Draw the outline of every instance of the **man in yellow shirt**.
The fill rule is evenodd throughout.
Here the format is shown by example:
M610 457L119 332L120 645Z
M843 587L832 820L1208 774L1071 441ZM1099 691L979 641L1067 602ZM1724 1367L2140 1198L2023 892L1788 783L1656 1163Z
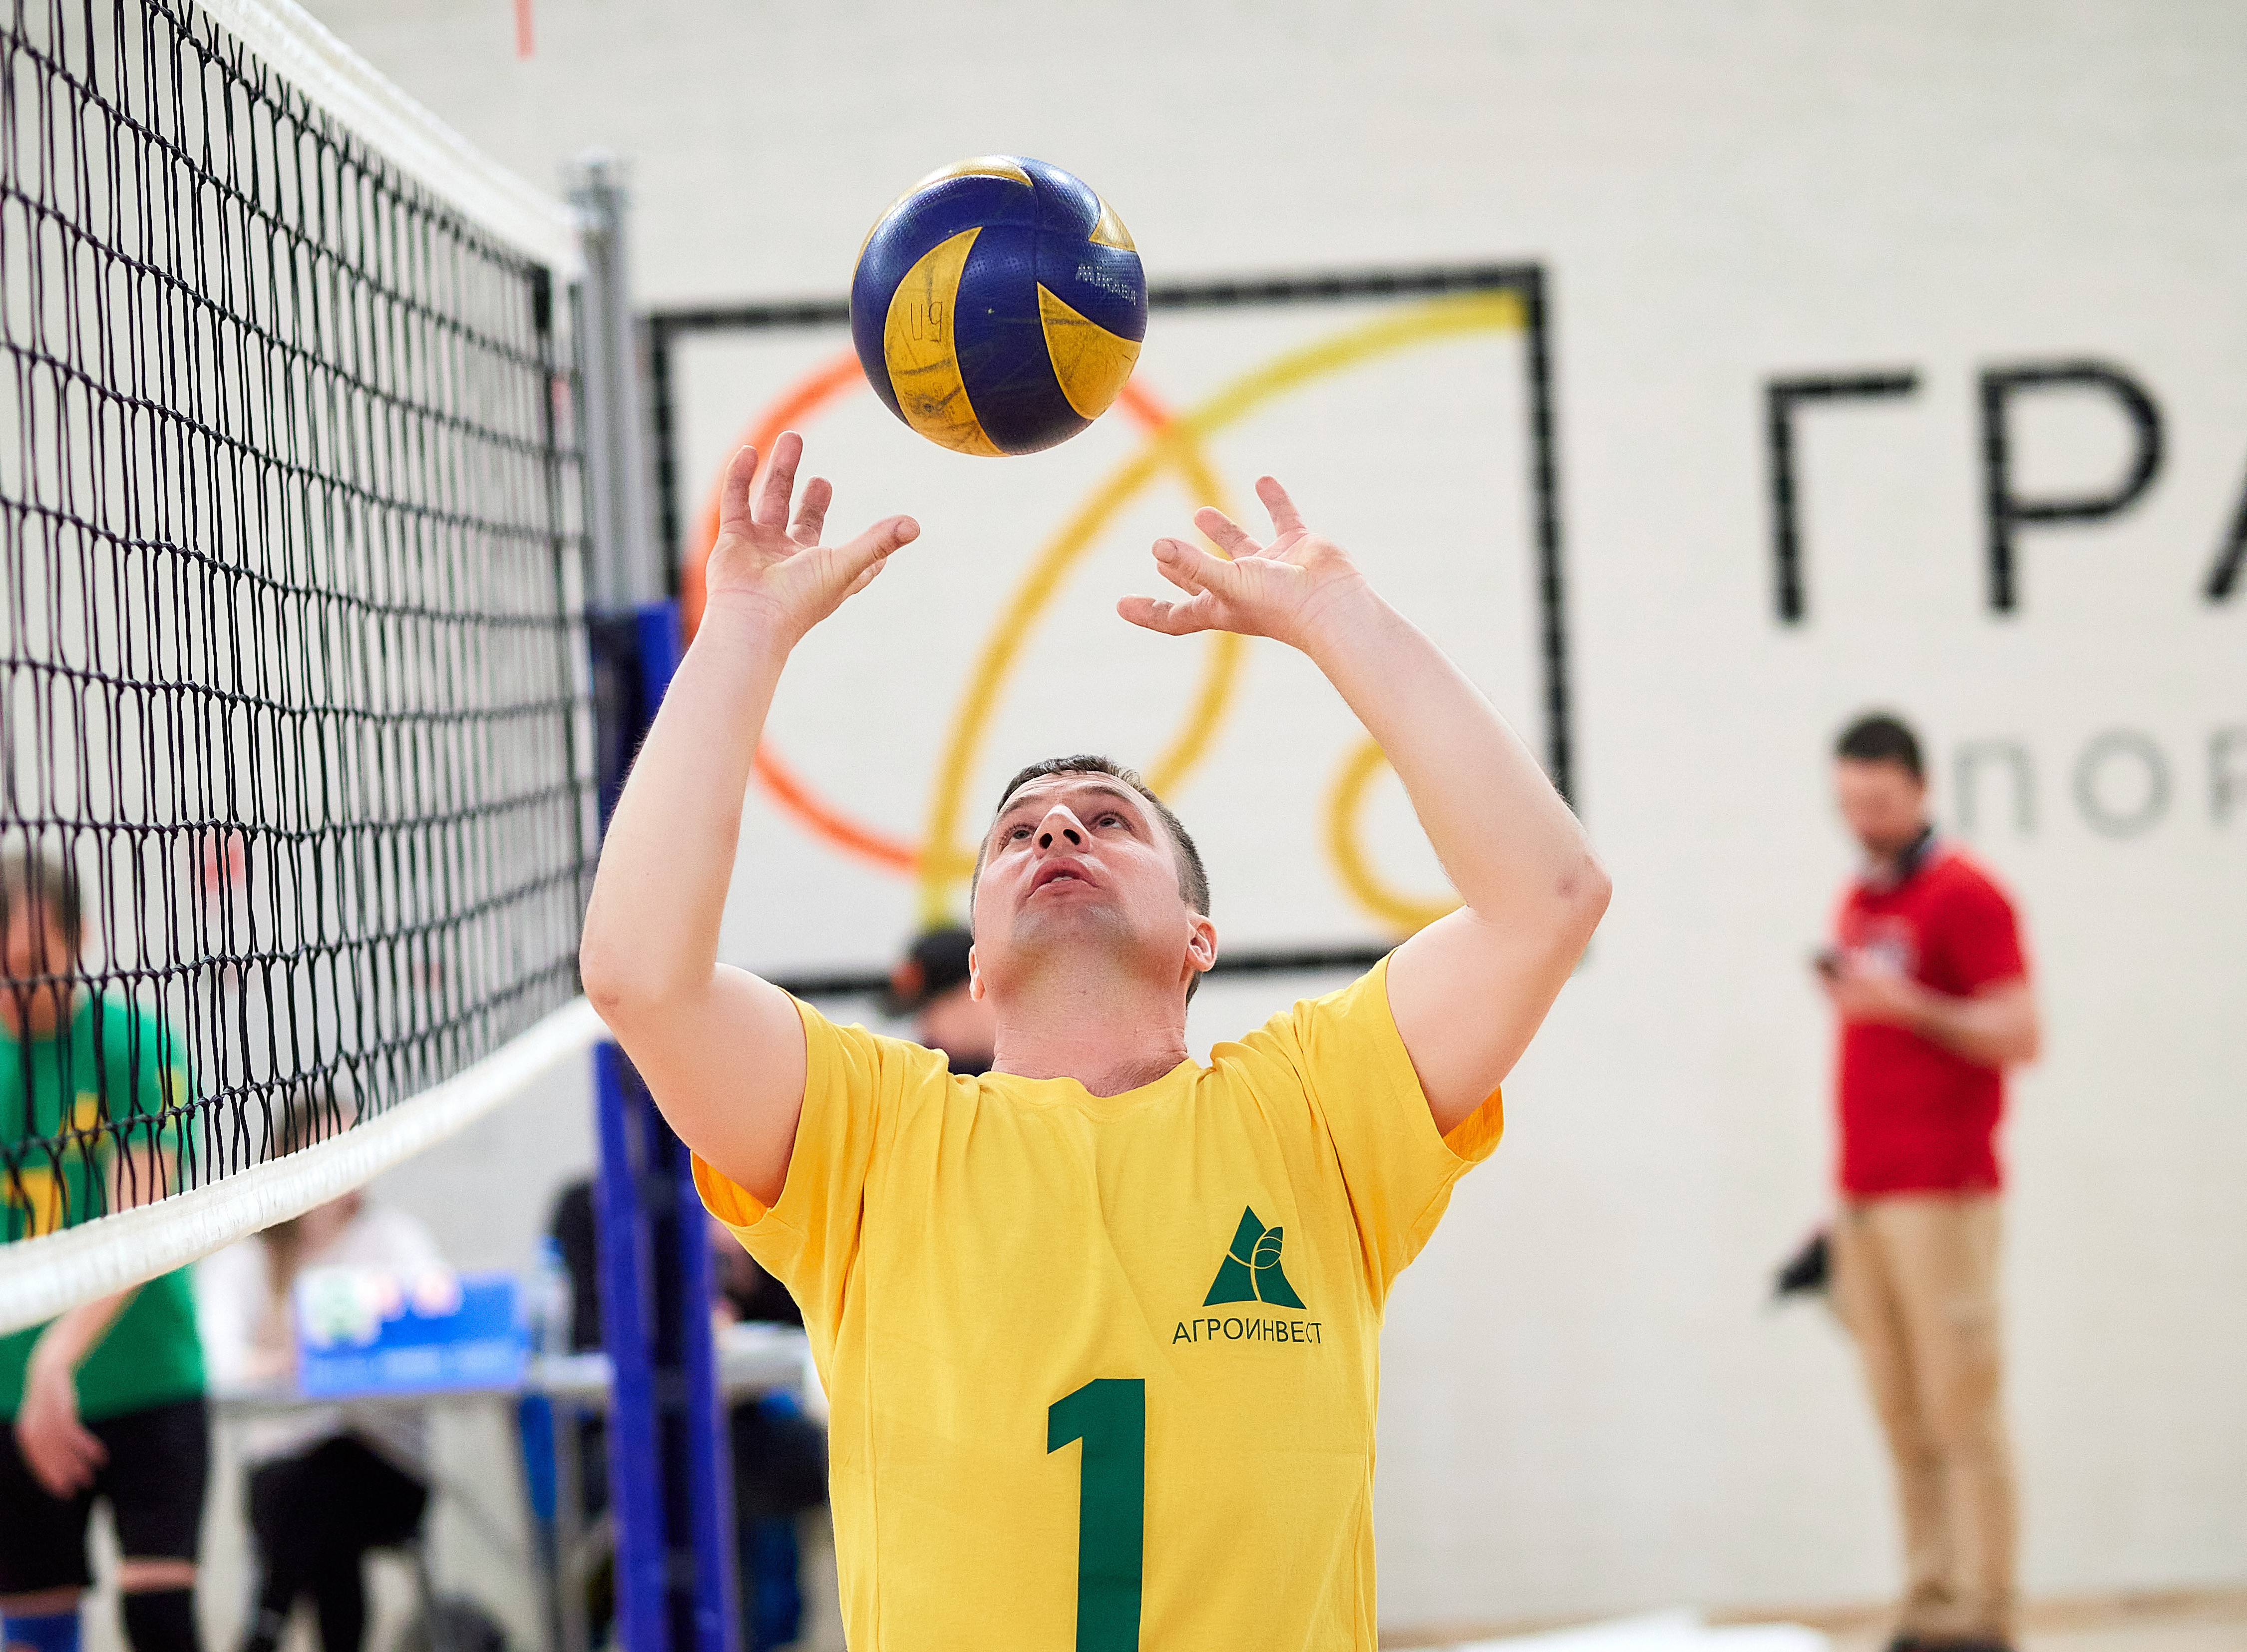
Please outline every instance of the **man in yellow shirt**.
M799 1300L831 1402L832 1493L847 1630L857 1652L1183 1652L1376 1647L1371 1502L1380 1321L1389 1288L1436 1225L1457 1178L1493 1148L1502 1123L1499 1087L1539 1027L1606 906L1608 883L1573 817L1504 720L1430 641L1376 596L1340 548L1308 531L1276 481L1259 482L1276 537L1260 545L1214 509L1196 519L1232 560L1165 538L1153 554L1181 599L1124 598L1124 619L1173 636L1214 629L1276 638L1310 657L1383 747L1464 902L1346 990L1287 1011L1199 1066L1185 1050L1185 1000L1218 952L1205 877L1186 832L1130 771L1091 757L1035 764L1009 784L982 849L973 899L973 987L999 1019L994 1070L955 1076L937 1053L841 1027L715 955L752 755L789 650L919 533L911 518L889 518L840 548L820 543L830 489L815 478L791 517L801 440L785 435L754 506L755 454L744 449L728 472L704 620L641 752L607 836L581 953L585 988L693 1150L706 1203ZM1090 672L1042 685L1096 704L1106 688Z

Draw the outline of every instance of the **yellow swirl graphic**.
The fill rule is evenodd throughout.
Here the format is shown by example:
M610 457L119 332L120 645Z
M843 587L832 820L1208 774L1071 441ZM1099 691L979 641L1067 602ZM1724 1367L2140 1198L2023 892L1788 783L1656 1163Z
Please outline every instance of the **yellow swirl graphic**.
M1363 849L1360 820L1370 782L1387 761L1378 745L1369 738L1353 749L1336 775L1328 795L1325 839L1329 861L1346 892L1364 911L1401 934L1410 934L1458 907L1457 898L1440 899L1411 897L1393 890L1377 875Z

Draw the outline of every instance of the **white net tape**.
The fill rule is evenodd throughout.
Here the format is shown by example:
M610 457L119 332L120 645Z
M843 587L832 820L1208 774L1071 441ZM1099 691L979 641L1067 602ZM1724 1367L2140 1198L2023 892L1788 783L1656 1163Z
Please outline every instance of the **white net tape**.
M316 102L330 111L385 155L482 224L551 270L559 282L573 279L582 268L583 254L577 217L566 205L499 166L408 96L291 0L199 0L200 8Z
M310 1147L151 1205L107 1216L93 1223L0 1247L0 1335L40 1322L79 1303L120 1291L200 1259L233 1240L314 1208L438 1143L502 1105L533 1092L562 1062L582 1055L607 1034L591 1007L582 999L572 1001L475 1065L375 1119Z

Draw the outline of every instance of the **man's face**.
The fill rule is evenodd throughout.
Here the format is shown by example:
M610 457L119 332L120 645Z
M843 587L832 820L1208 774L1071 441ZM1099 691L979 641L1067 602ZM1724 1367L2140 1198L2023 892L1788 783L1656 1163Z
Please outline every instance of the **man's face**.
M1130 788L1099 774L1063 774L1027 782L1008 801L991 829L974 898L975 962L978 981L1003 990L1018 972L1035 967L1039 960L1091 944L1111 951L1151 971L1176 971L1183 988L1190 949L1208 922L1190 911L1179 891L1178 869L1168 832L1148 802Z
M1844 758L1834 765L1837 803L1846 825L1868 855L1877 859L1892 859L1910 845L1925 823L1925 783L1899 763L1885 760L1867 761Z
M45 904L20 898L10 901L3 939L0 939L0 1022L17 1035L49 1031L56 1023L60 993L67 993L67 986L51 983L35 991L33 984L42 977L68 977L75 969L75 950L65 930L50 918Z

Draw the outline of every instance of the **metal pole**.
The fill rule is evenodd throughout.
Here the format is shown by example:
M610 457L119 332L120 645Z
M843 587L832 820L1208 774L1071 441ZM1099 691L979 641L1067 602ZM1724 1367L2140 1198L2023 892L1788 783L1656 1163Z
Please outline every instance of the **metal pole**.
M586 264L581 358L587 410L584 427L591 536L594 550L591 600L596 610L614 614L668 595L647 521L645 409L628 265L629 169L618 156L594 150L579 157L570 168L570 199L581 215Z
M718 1376L711 1313L711 1263L687 1150L670 1129L619 1048L605 1043L595 1051L600 1160L596 1198L604 1343L614 1376L607 1435L611 1490L615 1515L618 1640L627 1652L738 1652L741 1642L730 1441ZM604 821L679 663L681 645L678 604L668 597L646 522L641 365L635 347L626 256L625 167L616 157L592 154L577 161L570 196L583 215L587 270L584 304L584 434L592 556L591 636L595 667Z

